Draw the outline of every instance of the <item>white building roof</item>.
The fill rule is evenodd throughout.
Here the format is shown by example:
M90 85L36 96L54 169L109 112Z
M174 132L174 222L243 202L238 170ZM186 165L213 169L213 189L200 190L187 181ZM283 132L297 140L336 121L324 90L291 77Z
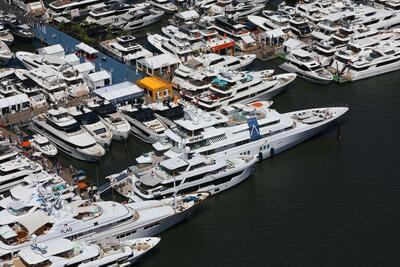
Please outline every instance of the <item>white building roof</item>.
M307 46L308 45L304 42L297 39L291 38L290 38L284 42L283 45L284 46L290 49L297 49L302 48Z
M74 66L74 69L78 71L80 73L88 72L93 71L95 71L95 65L93 63L89 62L84 62L86 63L82 63Z
M285 36L285 33L280 29L274 29L272 30L266 31L265 34L267 37L271 39L272 38L276 38L280 37Z
M159 69L163 67L171 66L172 65L179 64L179 59L169 54L161 54L155 56L149 57L139 60L139 63L151 69Z
M78 65L80 61L79 57L76 54L72 53L73 54L69 54L65 56L65 61L70 64L73 65Z
M111 77L110 73L104 70L101 71L92 73L88 75L88 79L91 81L96 82L104 80L110 79Z
M25 94L20 94L16 95L0 99L0 109L3 108L28 102L30 103L30 101L27 95Z
M101 88L94 90L94 93L106 100L111 101L129 97L134 98L136 98L143 95L143 89L132 83L132 82L127 81L125 82L124 82L109 86Z
M74 47L78 50L84 51L85 53L93 55L96 54L100 53L99 52L99 51L82 42L78 44Z
M175 16L184 20L188 20L195 19L199 18L199 13L194 10L187 10L189 11L178 12L180 13L175 14Z
M64 48L59 44L55 44L57 45L53 45L45 47L38 49L39 53L45 55L52 55L62 53L64 54L65 52Z

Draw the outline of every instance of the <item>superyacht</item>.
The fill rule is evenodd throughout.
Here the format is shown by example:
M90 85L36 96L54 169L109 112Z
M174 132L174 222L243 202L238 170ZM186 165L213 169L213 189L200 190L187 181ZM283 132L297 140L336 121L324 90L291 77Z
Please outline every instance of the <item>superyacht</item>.
M68 110L64 108L60 108L56 109L51 109L47 111L47 113L39 115L33 118L32 121L31 127L33 131L46 137L62 151L74 158L91 162L97 162L105 153L104 148L96 143L95 139L84 129L79 124L73 117L68 114Z

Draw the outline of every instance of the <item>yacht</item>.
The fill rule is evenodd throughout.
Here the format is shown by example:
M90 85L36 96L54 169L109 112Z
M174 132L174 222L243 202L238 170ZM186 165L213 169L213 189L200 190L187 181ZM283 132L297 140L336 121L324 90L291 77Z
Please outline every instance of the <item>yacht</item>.
M107 26L117 22L121 19L123 15L127 13L134 8L133 6L116 0L105 2L104 6L103 6L90 10L88 15L85 20L86 23L91 24L95 24L103 26Z
M41 165L37 163L32 161L24 156L20 154L16 155L12 155L8 154L5 159L2 154L2 159L0 165L0 194L8 191L15 186L24 182L24 177L32 173L39 172L43 169Z
M21 41L28 42L32 42L34 38L34 34L31 27L26 24L12 23L10 25L9 23L10 30L15 37Z
M252 15L247 17L250 22L255 25L261 29L265 31L270 31L276 29L282 30L282 31L286 33L290 31L291 27L290 26L290 20L288 16L284 15L271 14L267 16L269 17L264 17Z
M45 113L37 116L32 119L31 127L33 131L46 137L62 151L74 158L91 162L97 162L105 153L104 148L96 143L95 139L84 129L79 124L73 117L68 114L68 110L64 108L60 108L56 109L50 109Z
M18 91L25 94L29 97L31 105L34 108L42 108L47 106L48 104L45 96L41 91L39 86L33 81L24 75L30 71L23 69L15 69L15 75L17 79L13 81L11 85Z
M15 69L13 68L0 68L0 79L2 79L2 80L11 76L15 73Z
M380 44L374 47L358 47L351 45L346 48L342 49L335 53L334 59L331 65L331 69L335 72L336 75L348 80L353 81L367 78L390 72L400 69L400 46L395 47L393 42L384 44Z
M124 191L130 190L132 193L126 196L135 201L154 199L159 199L172 196L175 194L180 194L202 192L208 192L212 195L219 193L232 187L242 182L253 174L256 160L256 158L251 156L231 157L229 159L208 157L201 155L193 155L193 157L189 158L179 156L165 159L149 169L142 171L138 170L134 175L130 176L130 180L125 180L122 186L127 187Z
M195 52L195 50L187 39L185 34L181 33L175 33L172 38L168 38L163 36L159 34L149 34L147 37L148 42L158 50L164 53L169 54L176 57L181 61L185 62L192 58L192 57Z
M2 260L10 259L16 253L33 245L61 238L67 238L72 241L84 242L115 237L122 241L151 236L155 236L178 223L189 216L197 206L207 198L208 193L190 195L178 201L171 199L156 201L143 201L139 203L122 204L110 201L92 202L88 200L78 200L67 204L63 201L59 204L50 206L43 210L37 210L8 223L4 217L0 218L1 237L0 242L0 256ZM20 212L9 209L9 213ZM22 213L27 212L22 209Z
M162 10L167 13L175 13L178 9L177 7L172 1L168 0L149 0L148 2L154 7Z
M153 144L154 152L144 154L136 159L139 164L157 161L163 155L169 158L182 154L181 143L189 147L191 154L200 154L215 157L227 157L231 158L245 156L255 156L260 160L273 156L307 140L321 132L344 115L348 111L348 107L316 108L285 113L281 114L274 110L269 108L269 103L260 101L248 104L236 104L229 106L225 106L218 111L205 112L201 110L192 109L187 111L187 116L180 120L175 121L176 126L165 131L166 138Z
M45 67L50 67L58 71L62 68L64 64L66 64L65 60L64 59L57 56L51 55L41 55L29 52L23 51L17 51L15 54L16 57L22 64L26 69L31 70L36 68Z
M223 17L217 17L214 22L214 27L220 34L225 35L232 38L240 38L244 36L250 35L250 33L248 30L246 25L237 22L231 19L230 19Z
M67 85L61 76L60 73L51 68L46 66L44 67L33 69L28 72L24 73L24 76L29 79L35 83L39 86L41 91L51 103L59 103L67 99L67 93L66 89Z
M168 126L159 118L157 118L155 111L150 107L146 105L142 104L135 104L131 103L121 107L120 106L120 110L126 119L131 125L131 133L141 140L147 143L153 143L160 139L160 138L164 136L164 133Z
M110 55L120 61L130 66L135 66L137 60L153 56L153 53L148 50L141 45L136 42L136 37L129 35L124 35L126 36L121 36L114 39L104 41L100 43L100 46Z
M79 71L75 69L73 65L67 64L66 64L60 69L59 74L60 72L60 77L65 83L67 87L67 91L69 96L76 98L85 96L89 95L90 91L88 86L84 80L83 76Z
M290 51L286 57L286 62L280 66L280 68L289 72L295 72L298 76L303 78L312 82L323 84L327 84L333 80L333 75L322 67L314 58L311 53L305 50L301 49L297 49Z
M112 139L112 133L110 129L105 125L97 114L93 111L83 106L75 106L69 108L69 113L77 122L81 124L84 129L91 135L92 135L96 142L105 147L110 147Z
M156 10L151 8L150 4L146 3L142 3L140 4L136 4L130 11L120 17L119 21L112 23L112 27L120 28L126 30L134 30L150 25L159 21L164 14L164 11Z
M228 71L226 72L221 72L217 77L213 79L208 90L195 97L194 104L203 109L208 110L214 110L226 105L243 102L249 103L261 99L270 99L284 90L287 85L294 81L296 74L292 73L275 75L271 76L268 71L246 72L234 72Z
M0 40L0 65L4 65L8 63L13 56L13 54L9 48L4 42Z
M112 138L116 140L127 140L131 127L129 123L120 112L119 113L116 106L107 101L93 99L87 102L88 108L95 112L99 117L102 122L107 126L107 128L111 130L112 134Z
M8 29L6 29L4 25L0 22L0 41L4 42L7 46L10 46L14 41L14 36L10 33Z
M53 157L57 155L58 151L56 147L44 136L39 134L35 134L30 141L33 148L35 150L43 155L47 156L48 157Z
M127 266L136 262L139 258L152 249L159 243L160 238L156 237L147 237L145 238L131 239L124 241L120 241L114 237L92 242L84 242L74 241L64 238L55 239L39 243L35 243L20 250L19 253L7 262L11 265L24 267L37 266L74 266L85 267L108 266L114 265L123 266Z
M12 0L9 2L14 5L21 9L25 13L35 17L41 16L45 14L46 13L46 9L44 4L42 0Z
M102 0L56 0L54 1L49 3L48 7L48 11L50 15L55 17L57 16L68 15L72 15L72 17L82 17L88 15L89 11L98 6L99 5L104 5Z
M249 15L253 15L259 13L264 9L265 5L264 3L256 3L249 1L238 1L240 2L235 2L225 7L224 13L228 18L236 20L240 20L244 19Z

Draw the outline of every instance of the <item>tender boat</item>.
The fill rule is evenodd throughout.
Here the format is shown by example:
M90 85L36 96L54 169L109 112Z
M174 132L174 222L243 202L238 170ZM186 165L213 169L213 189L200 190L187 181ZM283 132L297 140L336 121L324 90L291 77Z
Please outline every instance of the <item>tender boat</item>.
M35 134L31 140L31 146L37 151L44 155L49 157L53 157L57 155L58 151L56 147L52 144L50 142L47 138L41 135L37 134Z

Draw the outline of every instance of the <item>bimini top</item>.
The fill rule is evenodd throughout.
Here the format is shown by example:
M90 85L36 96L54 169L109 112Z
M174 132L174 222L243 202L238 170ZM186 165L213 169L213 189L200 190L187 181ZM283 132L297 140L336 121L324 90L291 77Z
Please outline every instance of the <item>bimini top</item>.
M46 212L45 212L41 210L38 210L33 213L29 215L21 217L16 221L21 225L28 231L28 235L31 235L36 231L48 223L50 223L49 217Z
M103 99L108 101L113 104L131 100L138 98L143 96L144 93L142 89L136 85L131 82L127 81L125 82L120 83L110 86L104 87L94 90L94 93Z

